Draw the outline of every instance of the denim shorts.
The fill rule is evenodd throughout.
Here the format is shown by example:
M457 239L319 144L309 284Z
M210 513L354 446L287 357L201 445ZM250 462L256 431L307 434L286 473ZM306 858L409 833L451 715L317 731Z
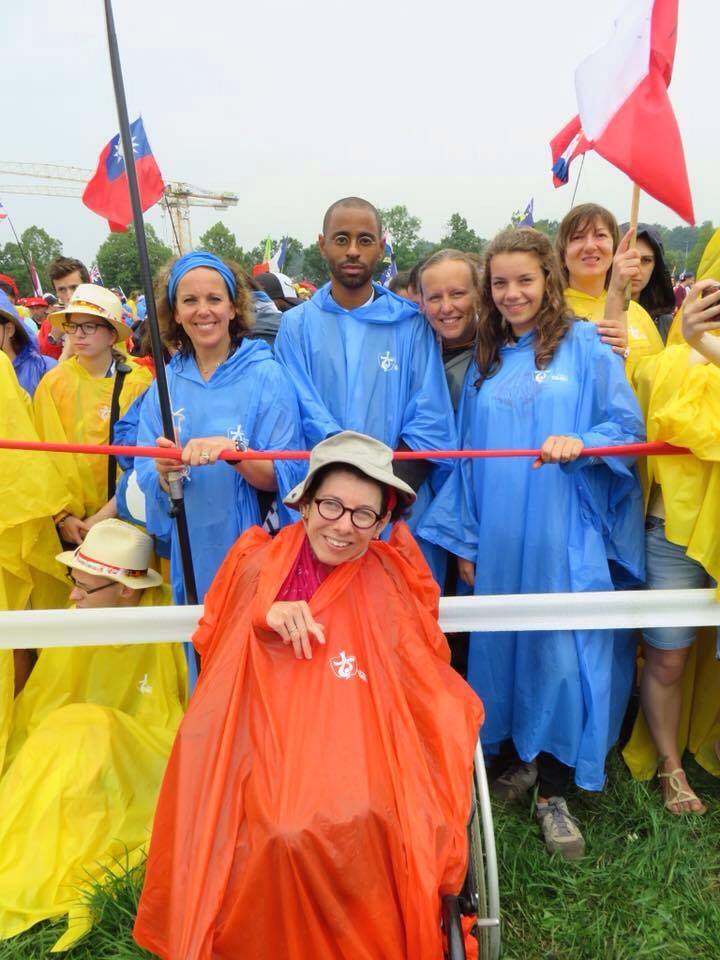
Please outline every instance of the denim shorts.
M714 586L715 582L699 563L686 555L685 548L668 541L665 534L665 520L649 515L646 520L646 588L651 589L699 589ZM643 629L643 636L647 644L655 648L670 650L686 648L692 645L695 639L697 627L679 627L661 628L655 627Z

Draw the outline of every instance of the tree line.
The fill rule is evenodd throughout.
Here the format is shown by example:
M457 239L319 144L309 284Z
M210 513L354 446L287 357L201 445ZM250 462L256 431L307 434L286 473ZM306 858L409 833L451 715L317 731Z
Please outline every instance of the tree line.
M451 215L439 240L430 241L422 237L422 220L410 213L404 204L380 210L384 227L392 234L398 270L408 269L435 250L449 247L481 255L487 241L474 230L459 212ZM111 234L100 246L94 259L106 286L120 286L127 292L142 286L135 245L134 229L130 227L126 233ZM696 227L682 226L670 228L660 224L653 225L663 240L668 266L676 275L685 270L696 271L703 251L715 228L709 220ZM265 239L247 251L238 244L236 237L221 220L200 236L198 247L235 261L249 271L264 259ZM306 246L298 238L288 237L284 272L295 279L306 279L319 286L330 278L316 241ZM22 233L20 240L26 256L34 262L44 291L52 291L47 272L47 263L64 252L62 242L50 236L43 228L31 226ZM32 286L27 266L17 243L9 242L0 247L0 272L14 276L22 295L32 295ZM174 256L172 250L159 238L151 225L146 225L146 235L152 273ZM559 227L558 220L538 220L534 225L554 239ZM280 243L280 237L273 239L273 250Z

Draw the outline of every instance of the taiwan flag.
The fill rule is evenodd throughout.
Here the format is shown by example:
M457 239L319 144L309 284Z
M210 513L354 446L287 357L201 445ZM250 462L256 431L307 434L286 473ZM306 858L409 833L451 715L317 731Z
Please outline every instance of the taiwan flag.
M88 183L82 197L83 202L89 209L108 220L112 232L124 232L132 221L132 213L127 175L120 137L118 132L104 148L100 156L96 173ZM134 158L142 210L147 210L164 196L164 182L152 152L140 117L130 125Z

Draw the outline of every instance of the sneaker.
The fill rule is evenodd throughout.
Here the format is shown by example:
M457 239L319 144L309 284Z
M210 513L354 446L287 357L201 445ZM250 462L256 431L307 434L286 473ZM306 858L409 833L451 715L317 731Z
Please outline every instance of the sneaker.
M572 860L581 858L585 852L585 841L577 825L576 819L570 815L564 797L550 797L546 803L538 803L536 807L536 816L539 822L547 850L551 853L559 853L564 859Z
M515 801L520 799L535 785L538 775L537 766L534 761L529 763L521 762L515 763L491 784L490 791L494 798L505 801Z

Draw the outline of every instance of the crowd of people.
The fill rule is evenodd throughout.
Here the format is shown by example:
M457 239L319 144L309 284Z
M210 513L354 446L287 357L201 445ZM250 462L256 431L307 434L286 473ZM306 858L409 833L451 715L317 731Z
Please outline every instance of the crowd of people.
M14 279L0 275L0 436L8 439L181 448L181 459L2 452L0 598L2 608L121 607L187 602L182 548L173 518L171 484L182 484L194 576L205 615L186 655L173 645L0 651L0 937L12 936L40 920L70 912L69 943L90 923L69 892L100 875L123 848L140 857L160 794L135 937L165 958L230 958L264 942L272 955L320 956L330 928L350 958L360 935L383 944L383 957L436 957L439 937L426 927L443 893L461 884L473 746L485 707L481 738L496 797L520 802L536 787L535 813L547 851L572 860L585 854L583 830L567 804L572 788L603 790L606 758L624 724L632 730L623 754L635 777L657 777L668 815L705 813L682 768L686 745L711 772L720 773L717 663L693 648L715 649L715 639L689 627L488 633L442 636L437 625L437 596L713 587L720 574L720 459L720 231L711 239L697 274L674 287L656 231L642 223L633 231L596 203L572 208L554 240L527 226L503 230L480 255L441 249L383 287L372 281L384 252L383 225L372 203L349 196L327 210L318 242L332 279L309 297L280 274L251 275L204 250L184 254L158 272L154 287L176 437L166 438L143 311L121 294L92 283L82 262L62 257L48 265L57 303L20 305ZM687 456L587 456L584 449L638 443L647 438L689 448ZM448 459L438 453L456 449L537 448L538 458ZM241 459L244 452L312 449L311 462ZM417 451L420 457L392 461L392 451ZM38 859L38 835L52 855ZM359 682L329 688L334 676ZM641 709L627 718L637 688Z

